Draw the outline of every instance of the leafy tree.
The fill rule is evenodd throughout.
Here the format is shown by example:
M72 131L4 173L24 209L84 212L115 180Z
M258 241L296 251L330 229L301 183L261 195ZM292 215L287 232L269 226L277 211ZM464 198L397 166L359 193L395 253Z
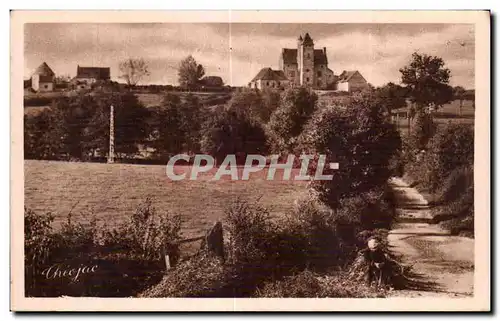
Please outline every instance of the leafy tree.
M218 112L214 112L204 125L201 146L201 150L206 153L213 156L220 163L228 154L234 154L243 157L249 154L260 154L262 155L267 153L267 139L266 134L261 125L253 120L245 113L229 109Z
M330 169L325 165L324 175L333 175L333 180L314 181L313 186L318 193L321 199L326 202L333 208L339 208L343 199L362 194L384 186L392 173L390 166L391 160L401 147L401 139L399 133L395 127L385 115L385 107L369 96L362 96L352 98L345 106L336 106L318 110L307 124L300 138L296 152L318 155L326 155L326 164L333 162L339 163L339 169ZM318 162L315 161L311 167L313 173Z
M150 74L148 66L144 59L140 58L130 58L118 64L121 74L120 78L124 79L129 86L134 86L138 84L144 77Z
M164 98L161 106L156 111L154 115L154 121L152 125L154 132L153 142L152 144L156 151L157 156L164 159L168 159L171 155L183 152L190 152L194 153L198 152L200 148L199 144L200 140L201 126L203 118L202 107L197 97L191 94L187 95L183 102L177 94L168 93Z
M463 101L466 99L466 91L463 87L459 86L457 86L453 88L453 95L454 99L459 100L459 116L462 116Z
M386 106L388 114L390 114L392 110L398 109L406 106L406 90L399 85L390 82L383 86L376 89L375 90L376 97L381 100L381 102Z
M196 87L199 83L200 79L204 76L205 72L203 66L197 63L195 59L190 55L181 61L179 67L178 71L179 81L180 86L185 88L192 89Z
M428 109L436 109L451 101L453 97L453 92L452 87L448 85L450 76L450 70L446 68L443 59L435 56L431 56L424 54L415 53L413 53L411 62L406 66L400 69L402 76L401 80L408 91L408 95L413 105L410 107L408 121L409 129L411 132L411 119L418 113L424 112Z
M279 152L292 151L295 145L297 139L306 123L317 108L317 95L312 91L304 87L287 89L284 93L279 106L273 113L270 118L268 125L274 151Z
M400 69L402 76L402 83L407 87L410 100L416 104L418 112L427 107L432 107L437 108L449 102L452 98L452 88L448 85L450 76L450 70L446 68L443 59L435 56L431 56L424 54L420 54L415 52L409 65Z

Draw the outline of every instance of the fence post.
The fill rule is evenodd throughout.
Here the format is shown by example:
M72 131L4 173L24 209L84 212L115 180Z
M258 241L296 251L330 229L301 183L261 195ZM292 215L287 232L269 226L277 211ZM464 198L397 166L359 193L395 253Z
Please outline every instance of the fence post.
M217 221L213 227L209 230L205 238L206 242L207 250L212 253L224 260L224 250L223 229L221 221Z

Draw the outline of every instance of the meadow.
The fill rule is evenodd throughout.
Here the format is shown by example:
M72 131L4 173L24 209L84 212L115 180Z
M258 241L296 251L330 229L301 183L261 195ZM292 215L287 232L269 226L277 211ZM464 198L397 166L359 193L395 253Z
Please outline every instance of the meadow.
M474 124L475 110L473 107L473 103L471 100L467 100L463 101L462 112L460 116L459 110L460 102L457 100L445 105L434 112L434 122L436 122L438 126L444 125L450 122L457 123L461 123L470 124L472 127ZM407 111L407 108L405 107L393 111L393 113L400 113L399 121L395 122L399 129L404 133L408 133L408 120L400 116Z
M281 215L291 210L295 199L305 191L306 183L298 181L281 181L282 171L278 170L276 176L277 180L270 181L266 180L266 170L251 174L248 181L231 181L228 176L219 181L209 180L215 173L215 169L195 181L188 180L172 181L166 175L166 166L67 162L24 160L25 186L25 206L35 211L43 213L50 212L54 215L56 227L67 218L67 214L71 212L72 218L83 222L90 219L90 214L94 214L99 222L111 226L130 216L141 202L150 197L158 212L168 211L173 214L181 214L183 221L182 227L184 236L188 237L201 235L218 219L222 218L225 207L238 197L249 200L259 200L260 204L270 208L273 215ZM190 168L178 166L175 170L186 171Z

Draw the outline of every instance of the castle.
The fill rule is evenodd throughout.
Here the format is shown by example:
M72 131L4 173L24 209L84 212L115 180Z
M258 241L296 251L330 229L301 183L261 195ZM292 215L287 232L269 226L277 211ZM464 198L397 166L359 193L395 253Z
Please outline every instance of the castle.
M301 86L306 86L314 89L350 91L361 90L368 86L368 84L359 71L344 71L340 76L335 76L333 71L328 68L328 61L326 47L322 49L315 49L313 40L307 32L304 37L300 36L297 41L297 49L283 48L280 57L279 64L280 70L273 70L270 68L263 68L252 80L248 87L261 89L268 88L281 88Z

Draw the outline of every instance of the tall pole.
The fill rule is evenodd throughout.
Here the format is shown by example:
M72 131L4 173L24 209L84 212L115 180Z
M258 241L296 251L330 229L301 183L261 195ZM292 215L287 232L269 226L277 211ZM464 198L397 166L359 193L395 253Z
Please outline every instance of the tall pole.
M112 104L110 107L110 129L109 144L109 148L108 163L114 163L114 108Z

